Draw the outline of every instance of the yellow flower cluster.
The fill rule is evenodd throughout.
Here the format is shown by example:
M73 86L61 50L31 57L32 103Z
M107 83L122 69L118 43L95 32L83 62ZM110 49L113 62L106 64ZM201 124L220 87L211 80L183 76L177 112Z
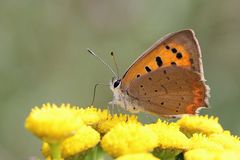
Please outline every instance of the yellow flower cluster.
M119 157L115 160L160 160L152 155L153 154L147 153L136 153L134 154L127 154Z
M209 138L212 141L216 143L221 144L224 148L229 149L234 149L239 151L240 153L240 142L239 144L240 140L239 137L235 136L232 136L229 131L224 131L223 133L215 134L210 135Z
M138 121L138 117L134 115L117 114L111 115L107 110L103 110L93 107L81 108L77 106L72 106L65 104L58 106L54 104L45 104L40 107L33 108L25 122L25 128L41 139L43 141L42 152L45 157L50 160L71 159L80 159L76 157L88 156L92 155L98 155L96 151L107 154L118 160L139 160L175 159L181 153L186 160L201 160L205 159L220 160L227 159L240 160L240 138L232 135L229 131L224 131L222 127L218 122L218 118L205 116L185 116L176 122L169 123L159 119L157 122L149 124L143 124ZM105 154L98 154L102 156Z
M159 119L156 123L147 125L147 127L151 128L154 131L158 138L158 147L160 147L162 149L170 149L183 150L187 150L189 147L189 139L180 131L179 126L175 123L170 123L164 122Z
M237 152L233 150L225 150L221 151L217 150L215 151L203 149L194 149L185 153L184 158L187 160L240 160L240 156L239 152Z
M227 159L240 160L240 141L239 137L231 135L229 131L224 131L222 127L218 122L218 118L205 116L186 116L177 121L177 123L180 127L180 129L185 135L189 136L190 143L189 144L189 150L184 153L184 159L189 160L201 160L205 159L216 160L223 160Z
M177 121L177 124L179 124L181 128L181 131L185 133L186 135L190 135L190 136L195 133L200 133L208 135L215 133L219 133L223 132L223 128L222 127L218 122L218 118L212 117L209 118L207 114L206 116L185 116L181 118L181 119Z
M106 133L115 126L119 124L122 124L139 123L137 119L137 116L131 115L132 116L128 115L124 115L120 114L121 115L114 114L113 116L109 115L107 119L104 119L98 123L97 127L96 125L96 130L100 132L98 133L104 134Z
M190 149L194 149L203 148L209 150L223 150L223 146L220 144L210 140L206 135L199 134L195 133L197 134L193 134L193 135L190 139L190 143L189 147Z
M61 141L75 134L75 133L78 129L83 123L81 119L76 116L76 107L70 107L69 103L68 105L62 104L62 105L58 107L57 105L53 104L44 104L41 108L37 107L33 108L30 114L27 118L25 124L25 128L26 128L34 134L45 141L51 143L53 143Z
M114 157L117 157L121 155L133 153L138 153L152 151L157 145L157 135L149 128L136 123L136 124L132 123L126 124L128 123L122 123L124 124L119 124L113 128L107 133L106 133L102 139L101 144L104 150Z
M58 160L62 157L69 157L87 150L95 146L99 143L100 139L100 134L89 125L95 124L104 119L108 116L107 110L102 111L98 109L92 107L84 109L76 106L72 106L63 104L59 106L53 104L44 104L40 107L33 108L25 122L25 128L41 139L43 142L42 152L44 156L49 158Z
M110 116L107 110L103 110L95 108L96 107L90 106L92 107L83 108L79 108L78 106L77 116L81 118L86 125L90 125L93 126L97 124L99 123L97 122L103 121L109 118Z
M92 128L90 126L86 126L84 125L82 126L81 126L74 136L68 137L70 138L65 139L61 145L61 150L63 158L64 157L69 157L74 155L85 151L97 145L100 140L100 134ZM51 156L50 155L50 149L48 143L44 142L42 148L42 152L45 157Z

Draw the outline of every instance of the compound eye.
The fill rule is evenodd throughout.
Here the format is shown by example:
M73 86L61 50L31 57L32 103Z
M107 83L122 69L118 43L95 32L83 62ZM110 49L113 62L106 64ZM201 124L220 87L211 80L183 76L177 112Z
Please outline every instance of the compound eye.
M120 82L120 80L118 80L114 82L113 87L115 88L119 86Z

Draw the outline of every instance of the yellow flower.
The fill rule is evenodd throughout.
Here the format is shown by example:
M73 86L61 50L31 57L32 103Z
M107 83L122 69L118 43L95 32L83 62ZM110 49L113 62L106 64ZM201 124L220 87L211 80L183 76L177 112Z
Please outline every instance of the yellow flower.
M48 157L46 157L45 160L53 160L50 156ZM62 158L60 159L58 160L65 160Z
M48 144L49 143L43 142L41 150L42 153L45 158L49 157L50 159L50 148Z
M215 153L216 158L214 159L219 160L229 160L227 159L232 160L240 160L240 153L239 151L229 150L225 150L220 152L219 150L217 153Z
M76 133L74 136L70 137L63 141L63 142L61 145L61 152L63 157L69 157L79 153L81 153L91 148L92 148L98 144L100 140L100 134L92 128L93 127L83 125L80 128ZM42 155L43 153L44 157L48 157L50 154L50 148L48 144L49 143L43 143L42 148Z
M222 127L218 122L218 118L212 117L209 118L206 114L206 116L185 116L183 117L179 120L177 122L180 126L181 131L185 133L186 135L190 135L190 136L195 133L200 133L208 135L215 133L219 133L223 132L223 128Z
M96 130L102 134L105 134L106 133L111 129L118 124L129 123L139 123L137 119L137 116L133 115L125 115L119 114L121 115L114 114L113 116L109 116L108 119L101 121L99 123L96 128Z
M34 134L45 141L51 143L57 143L73 135L83 123L82 120L76 117L76 108L71 108L69 104L68 105L62 104L59 108L57 105L53 104L43 104L41 108L37 107L33 108L31 112L27 118L25 122L25 128L27 129Z
M229 131L224 131L223 133L215 134L213 134L209 136L209 140L210 140L219 144L224 145L222 146L226 149L238 150L240 153L240 141L239 137L233 136L231 135Z
M190 139L190 149L198 149L200 148L210 150L223 150L223 146L221 144L214 142L210 140L209 139L206 135L200 134L193 134L193 135Z
M152 151L154 147L156 147L158 142L157 141L157 137L155 133L148 127L142 126L141 124L131 123L121 123L123 124L119 124L113 128L107 133L106 133L102 139L101 144L102 148L108 153L114 157L117 157L125 154L138 153Z
M195 149L193 150L187 151L184 155L184 159L187 160L228 160L226 159L233 160L240 160L240 153L232 150L225 150L221 151L217 150L213 151L214 150L200 149Z
M147 153L136 153L134 154L129 154L118 157L116 160L160 160L152 155L153 154Z
M49 156L50 157L46 157L45 160L54 160ZM60 160L65 160L61 158Z
M187 151L184 155L184 159L187 160L214 160L215 158L214 152L213 154L212 152L205 149L195 149L193 150Z
M173 123L162 122L161 120L158 120L158 122L154 124L150 124L146 126L150 128L156 133L156 134L158 137L158 146L162 149L172 149L181 150L185 150L189 148L189 140L181 131L180 133L179 127L177 124Z
M77 112L77 116L79 116L83 121L86 125L94 125L98 123L100 121L105 120L110 116L107 110L103 110L95 108L96 107L90 106L92 107L83 108L79 108Z
M89 149L92 148L98 144L100 140L100 134L91 127L89 126L82 126L77 132L74 136L71 137L66 139L62 144L62 151L63 157L68 157L74 155L78 153L80 153Z
M49 157L45 158L45 160L51 160L51 159L50 155Z

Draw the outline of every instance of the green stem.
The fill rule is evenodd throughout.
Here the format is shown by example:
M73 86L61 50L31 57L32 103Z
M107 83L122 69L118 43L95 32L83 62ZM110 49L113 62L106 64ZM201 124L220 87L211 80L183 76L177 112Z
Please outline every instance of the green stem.
M155 148L153 152L153 155L161 159L166 160L175 160L177 155L178 155L182 152L181 150L173 149L165 149Z
M51 143L50 145L49 143L51 154L52 160L61 160L62 159L61 156L61 147L60 149L61 145L60 143Z
M103 150L102 149L98 144L97 146L96 146L90 150L88 152L85 158L83 159L86 160L104 160L104 155L105 155Z

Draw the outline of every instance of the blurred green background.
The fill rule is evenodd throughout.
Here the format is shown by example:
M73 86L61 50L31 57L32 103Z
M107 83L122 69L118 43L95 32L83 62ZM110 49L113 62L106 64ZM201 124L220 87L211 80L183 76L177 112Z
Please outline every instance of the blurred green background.
M210 101L211 109L202 111L201 113L219 116L222 125L234 134L240 135L240 109L239 105L240 99L240 76L239 71L240 61L240 1L236 0L194 0L151 0L147 1L139 0L64 0L43 0L39 1L27 0L23 1L15 0L0 0L0 7L0 98L1 102L0 115L0 159L29 159L35 156L40 157L40 141L24 129L24 120L33 106L48 102L60 103L65 102L87 107L90 103L94 84L101 82L108 83L112 75L101 63L87 53L86 48L90 48L95 51L112 66L110 51L115 51L121 74L125 72L127 68L138 56L158 39L168 33L191 27L196 33L201 46L206 80L211 89L211 97ZM96 106L105 106L112 99L112 94L108 87L101 87L97 93Z

